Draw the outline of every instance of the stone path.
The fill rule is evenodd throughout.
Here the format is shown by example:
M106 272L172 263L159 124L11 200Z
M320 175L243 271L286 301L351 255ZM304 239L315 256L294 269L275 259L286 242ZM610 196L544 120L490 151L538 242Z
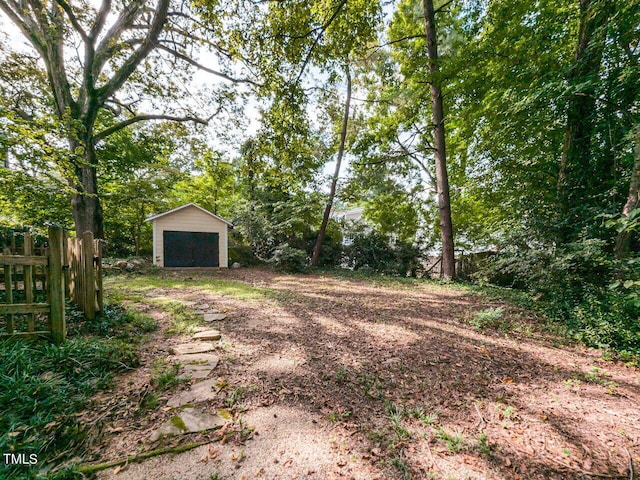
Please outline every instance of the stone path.
M172 346L169 350L171 355L166 359L170 362L180 364L181 378L187 378L194 382L188 389L177 393L168 399L167 406L175 410L173 416L151 433L150 440L156 441L165 436L178 435L209 430L222 427L228 421L219 415L208 412L202 404L214 398L220 390L216 379L208 379L219 363L219 357L209 352L215 349L216 345L211 341L217 341L221 339L221 333L217 330L197 328L198 333L194 334L190 342ZM192 308L202 315L204 321L208 322L224 320L227 316L214 310L207 304L200 304L196 302L185 302L185 306Z

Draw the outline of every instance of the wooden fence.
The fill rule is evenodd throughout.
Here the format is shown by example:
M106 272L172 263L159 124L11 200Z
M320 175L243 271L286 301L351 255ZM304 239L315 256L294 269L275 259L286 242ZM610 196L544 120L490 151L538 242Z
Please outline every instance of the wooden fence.
M4 282L0 289L3 298L0 304L0 316L4 317L5 331L0 333L0 337L49 337L56 343L64 342L66 335L64 304L63 269L63 230L58 227L51 227L49 231L49 244L45 255L35 255L32 236L28 233L24 233L24 243L22 255L18 255L9 247L4 249L0 259Z
M91 320L103 309L102 266L102 241L93 239L93 235L89 231L80 239L67 237L61 228L53 226L49 230L47 248L34 249L32 234L25 232L23 245L21 249L13 239L0 255L0 338L13 337L48 337L58 344L66 339L64 307L65 296L80 307L87 319Z
M65 266L65 295L83 311L87 319L93 320L97 313L101 312L103 308L102 263L102 240L94 240L92 232L87 232L80 238L70 238L65 236L64 260Z

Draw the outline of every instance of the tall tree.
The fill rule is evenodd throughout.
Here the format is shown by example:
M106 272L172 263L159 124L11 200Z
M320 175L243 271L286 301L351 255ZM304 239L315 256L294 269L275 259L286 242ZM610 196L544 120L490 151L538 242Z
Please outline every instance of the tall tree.
M176 184L188 175L185 172L192 161L185 144L188 140L185 126L169 122L163 122L156 124L140 124L116 133L97 146L97 155L99 159L98 175L101 183L101 197L104 207L105 236L108 240L106 247L110 256L121 256L151 254L151 224L145 221L152 214L167 210L175 206L172 192Z
M609 0L579 0L579 29L574 61L568 77L568 82L572 92L567 104L566 129L558 179L558 199L561 228L559 238L560 242L571 240L571 220L576 214L576 210L582 203L589 186L598 177L599 169L593 164L598 162L593 154L592 143L596 118L596 93L607 35L606 26L612 12L613 2Z
M101 238L104 232L102 209L98 190L96 144L110 135L134 123L155 119L207 123L191 113L166 110L159 113L141 113L136 108L144 99L157 96L166 98L176 94L176 86L186 78L179 70L173 70L177 62L192 66L200 66L189 54L189 46L200 27L192 21L187 3L158 0L152 5L143 0L136 0L115 4L110 0L103 0L97 9L86 1L70 2L66 0L26 1L0 0L0 9L20 30L45 66L47 93L52 100L52 107L68 146L68 159L58 165L70 188L74 220L77 232L91 231ZM228 74L203 67L208 71L230 80ZM158 82L158 75L165 75L166 81Z
M333 158L338 159L335 172L330 181L330 190L312 256L312 263L317 264L335 195L338 189L338 177L347 146L347 127L351 106L346 106L341 125L334 134L333 126L324 121L326 116L320 100L327 90L333 90L338 85L351 84L353 63L362 55L368 43L376 39L381 12L380 2L367 0L316 0L305 2L297 0L285 0L276 2L256 2L252 11L242 10L244 17L251 20L238 27L237 35L245 39L243 54L263 77L260 96L266 107L262 116L262 127L256 139L259 143L269 144L273 161L280 165L283 176L296 165L296 177L312 175L312 181L307 187L314 187L321 167ZM316 146L318 142L309 142L314 136L322 137L330 148L323 151L324 155L317 164L318 154L294 155L305 152L299 146ZM308 114L312 106L319 114L314 118ZM215 15L216 2L207 2ZM240 6L248 3L239 1Z
M635 157L632 169L627 199L622 210L622 218L629 218L631 212L640 207L640 125L637 125L635 133ZM622 258L628 254L631 239L631 233L628 228L623 228L618 233L614 248L615 253L618 258Z
M424 15L430 78L429 78L432 107L433 133L435 165L442 248L442 271L445 278L452 279L455 275L455 266L453 232L451 213L449 185L446 157L445 123L440 72L438 61L438 44L435 18L436 12L434 7L433 0L423 0Z
M345 100L344 113L342 121L338 151L336 159L335 171L331 179L330 189L324 211L321 225L318 232L311 259L311 265L318 266L322 247L325 237L327 228L335 197L343 158L345 150L350 111L352 92L352 81L349 64L345 63L345 74L347 87Z

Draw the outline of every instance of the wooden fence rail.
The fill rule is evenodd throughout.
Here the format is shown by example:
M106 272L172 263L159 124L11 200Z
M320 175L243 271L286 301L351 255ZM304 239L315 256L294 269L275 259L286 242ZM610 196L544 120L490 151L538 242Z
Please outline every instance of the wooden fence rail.
M31 233L24 233L24 244L20 250L13 237L10 244L0 254L0 338L41 337L48 337L58 344L66 339L66 329L64 311L65 296L80 307L87 319L93 320L103 307L102 264L102 240L93 240L93 235L89 232L85 233L81 239L68 237L59 226L51 226L48 233L48 249L35 249Z

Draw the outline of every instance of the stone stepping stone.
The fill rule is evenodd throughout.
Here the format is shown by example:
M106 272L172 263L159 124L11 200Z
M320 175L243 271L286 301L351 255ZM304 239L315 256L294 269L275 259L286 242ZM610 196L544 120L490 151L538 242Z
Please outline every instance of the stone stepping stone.
M215 369L207 365L186 365L180 369L184 372L178 376L183 379L201 380L207 378L213 371Z
M204 353L215 349L215 346L213 344L204 342L198 342L196 343L191 343L181 344L170 347L170 352L174 355L180 355L193 354Z
M204 321L206 322L221 321L226 319L226 315L225 314L217 313L205 313L204 316Z
M207 378L216 367L220 359L215 355L204 353L206 354L200 354L182 355L167 359L172 362L181 364L181 369L183 372L180 376L180 378L190 378L196 380Z
M198 410L194 408L186 408L168 420L159 428L152 433L151 437L151 441L155 441L165 436L181 435L189 433L205 431L222 427L227 422L222 417Z
M192 338L193 340L206 341L213 341L218 340L222 337L221 336L220 332L216 330L207 330L195 334Z
M178 393L170 398L167 403L168 407L176 408L191 404L212 400L217 396L219 388L219 379L209 379L192 385L189 389Z
M183 365L208 365L212 368L216 367L219 361L219 357L213 354L205 353L198 353L196 354L186 354L168 358L168 361L179 363Z

